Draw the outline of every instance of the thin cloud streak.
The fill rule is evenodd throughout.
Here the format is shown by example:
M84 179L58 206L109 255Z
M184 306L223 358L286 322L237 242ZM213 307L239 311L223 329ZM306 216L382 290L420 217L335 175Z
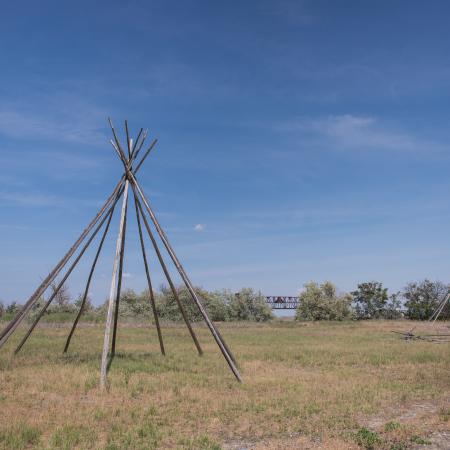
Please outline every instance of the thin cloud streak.
M84 207L97 207L102 205L102 200L95 200L75 199L72 197L65 197L44 193L40 193L35 191L31 192L0 191L0 203L2 206L25 207L32 207L39 208L43 207L58 208L65 208L70 209Z
M305 118L295 119L275 125L275 131L296 133L300 139L309 140L316 144L321 144L328 148L343 151L350 151L354 154L363 154L368 151L375 152L385 152L425 157L436 156L448 156L449 144L430 140L401 129L370 116L359 116L348 114L329 116L324 118L310 119Z

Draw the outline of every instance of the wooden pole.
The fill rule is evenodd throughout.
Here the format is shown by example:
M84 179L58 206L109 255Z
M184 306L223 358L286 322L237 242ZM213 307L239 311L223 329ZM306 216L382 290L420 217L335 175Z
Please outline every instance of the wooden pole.
M143 145L145 141L147 136L148 130L144 131L143 131L142 127L136 139L132 152L132 160L135 160ZM139 140L142 134L142 138L140 142L139 141Z
M72 246L69 250L48 275L28 300L22 309L0 334L0 348L6 343L10 336L15 330L32 307L36 303L63 268L85 238L100 219L121 187L125 177L124 175L115 188L102 207Z
M90 270L87 282L85 288L81 303L80 308L72 326L71 330L69 334L64 348L63 353L66 353L70 344L72 337L74 333L79 320L84 311L84 307L88 296L90 285L96 265L98 260L106 237L109 230L110 225L113 215L114 209L116 204L114 204L100 242Z
M144 155L141 159L136 168L134 172L136 173L142 165L145 160L152 149L153 149L157 142L157 139L154 139L152 143ZM138 152L136 152L136 154L135 159L137 156Z
M161 353L165 356L165 350L163 340L156 308L153 290L149 270L146 253L144 240L143 236L141 223L139 214L138 203L137 205L138 199L134 194L134 199L139 235L142 253L144 264L147 280L149 292L150 302L157 330Z
M128 126L128 122L129 121L125 120L126 139L127 145L128 157L128 161L132 160L131 159L131 149L129 133Z
M127 212L126 210L123 229L122 238L122 243L119 263L117 287L114 312L113 331L111 349L111 357L115 356L116 344L116 340L118 320L120 303L121 290L122 286L123 268L123 264L125 245L126 228L127 220L126 216Z
M125 207L125 212L121 240L121 246L119 264L119 270L117 286L115 305L114 315L113 332L111 348L111 358L115 355L116 345L116 340L118 319L119 313L120 301L121 289L122 285L123 267L124 253L125 249L126 231L127 220L128 202L126 202ZM126 131L128 142L128 146L129 158L131 158L131 141L128 136L128 128L127 121L125 121ZM128 159L128 164L130 161Z
M116 133L114 127L110 118L108 118L109 124L113 134L114 140L116 144L119 151L119 156L125 165L126 167L126 160L124 152L121 146Z
M116 290L116 279L121 247L122 246L121 241L125 218L126 206L128 198L129 181L128 178L125 182L125 187L123 197L121 215L119 230L116 246L116 250L113 268L109 299L107 316L106 320L104 342L102 355L100 379L100 385L103 390L106 386L106 381L108 360L108 356L113 308Z
M187 327L196 347L198 352L200 356L204 353L202 349L195 333L190 323L186 312L180 300L176 289L173 283L164 261L161 254L156 241L152 233L148 222L146 217L143 213L142 207L138 198L134 190L134 185L132 185L133 192L142 218L148 234L151 240L156 253L160 264L163 270L170 287Z
M229 366L238 381L242 383L242 379L230 351L224 342L208 315L204 307L200 301L196 293L192 284L177 257L160 225L147 200L144 193L141 188L134 175L129 171L129 179L132 184L133 192L137 191L142 200L151 219L165 247L190 293L205 321Z
M139 152L139 151L135 152L128 161L124 159L123 155L120 150L111 138L110 142L112 146L121 160L124 166L126 172L130 171L131 167L137 156ZM136 173L140 168L152 149L153 149L157 142L157 139L154 139L154 140L144 155L141 159L136 168L133 172Z

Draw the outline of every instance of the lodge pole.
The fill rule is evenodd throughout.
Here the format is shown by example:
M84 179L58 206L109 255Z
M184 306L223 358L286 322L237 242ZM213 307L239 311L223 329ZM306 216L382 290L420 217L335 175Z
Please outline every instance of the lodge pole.
M150 301L151 306L157 330L161 353L165 356L165 350L161 331L155 303L154 294L151 281L147 259L144 240L143 236L142 227L140 219L136 195L134 199L138 229L141 247L144 265L148 285Z
M116 281L118 265L120 256L122 231L124 226L126 207L128 196L129 182L126 178L124 191L123 195L121 215L118 236L116 244L116 250L113 267L110 291L107 316L106 320L103 350L102 354L100 378L100 385L103 390L106 386L106 381L108 360L108 356L110 341L111 324L116 288Z
M123 267L124 253L125 249L126 231L127 222L128 200L125 205L125 210L124 219L121 238L121 246L119 264L119 271L117 285L115 306L114 315L113 332L111 348L111 357L115 356L116 343L117 329L120 301L121 289L122 285ZM131 153L131 143L128 136L128 128L127 121L125 121L126 131L128 143L128 150L129 156L128 165L130 165Z

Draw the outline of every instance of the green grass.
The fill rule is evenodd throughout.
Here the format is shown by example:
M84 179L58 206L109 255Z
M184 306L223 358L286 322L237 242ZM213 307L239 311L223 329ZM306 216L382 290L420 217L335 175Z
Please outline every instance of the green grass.
M30 446L34 446L39 443L41 431L35 427L27 425L26 423L18 423L11 426L4 427L0 432L0 445L4 448L13 449L17 449L17 450L29 448Z
M187 332L182 326L167 325L163 327L167 356L160 356L155 330L145 327L120 327L118 335L118 353L111 366L108 393L99 390L99 372L103 330L99 324L78 329L67 355L62 354L68 326L38 328L18 356L12 357L12 351L20 336L16 334L0 352L0 449L25 448L60 449L138 449L173 448L218 450L230 442L252 442L253 448L284 448L289 444L320 440L325 448L401 448L414 437L424 438L436 423L447 425L449 414L444 403L437 408L435 422L418 421L404 424L391 413L421 402L439 403L450 395L450 353L446 344L439 345L425 342L405 342L389 330L412 327L410 322L366 322L355 323L316 323L307 325L293 322L275 322L271 324L219 324L222 333L238 360L244 381L242 385L236 382L205 327L195 327L205 351L204 357L198 357ZM372 416L386 416L379 429L373 429L367 424Z

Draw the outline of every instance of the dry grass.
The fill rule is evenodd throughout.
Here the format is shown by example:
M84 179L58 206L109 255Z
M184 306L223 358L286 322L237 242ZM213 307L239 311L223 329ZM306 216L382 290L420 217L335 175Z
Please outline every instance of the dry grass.
M240 448L313 448L348 449L362 447L400 450L424 439L431 430L449 430L450 368L450 344L403 341L389 330L411 328L411 322L320 323L307 325L290 322L277 322L269 325L247 324L228 324L219 326L239 361L245 383L241 386L235 381L205 328L197 328L206 355L198 357L186 331L180 326L163 328L168 356L159 356L156 333L148 328L121 327L118 338L118 352L109 373L110 387L108 394L99 392L98 383L102 330L101 325L78 330L68 355L60 354L68 328L38 328L19 356L11 357L13 346L19 340L17 335L0 353L0 448L91 449L123 449L176 448L199 449Z

